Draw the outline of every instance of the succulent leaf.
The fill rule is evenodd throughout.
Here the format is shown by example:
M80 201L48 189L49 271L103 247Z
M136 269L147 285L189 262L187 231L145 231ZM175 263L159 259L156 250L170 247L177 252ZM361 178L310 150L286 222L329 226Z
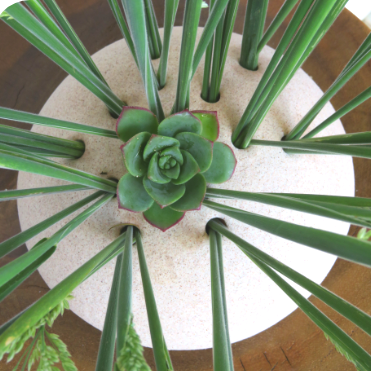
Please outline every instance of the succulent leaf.
M116 126L116 132L118 136L122 141L126 142L135 135L144 132L148 132L152 134L157 133L158 125L158 121L155 115L150 111L144 108L139 107L125 106L122 111L117 121Z
M191 210L198 210L201 208L202 202L205 196L206 190L206 180L202 174L196 174L192 179L185 184L186 190L185 195L176 202L170 206L174 210L183 212Z
M191 133L181 133L175 136L180 143L180 148L190 153L194 158L198 164L200 169L201 173L205 172L210 166L212 161L213 151L213 142L206 139L197 134Z
M236 159L232 150L229 146L225 144L220 142L215 142L213 149L213 156L212 163L209 169L203 174L207 182L210 183L219 184L225 182L231 178L234 172L237 163Z
M217 140L219 136L219 123L216 111L192 111L192 114L200 120L202 124L202 129L201 136L213 142Z
M120 147L123 153L125 165L127 169L130 174L136 177L140 177L145 175L148 167L148 163L143 160L143 152L144 148L151 136L150 132L143 132L138 134L133 137L126 143Z
M162 184L156 183L147 178L143 178L143 183L144 187L147 192L152 198L154 200L160 205L164 207L169 205L175 202L181 198L184 194L186 189L184 185L176 185L172 183Z
M143 178L138 178L133 176L129 174L125 174L120 180L118 184L117 192L117 196L119 208L125 209L136 212L142 212L150 208L154 202L154 201L147 192L143 185Z
M202 126L201 121L197 118L190 112L188 111L183 111L170 116L161 122L158 128L158 134L163 136L174 137L178 134L184 132L190 132L198 134L201 134L202 130Z
M180 166L178 162L173 168L167 169L162 170L162 173L168 177L172 179L177 179L179 177L180 171Z
M179 147L180 145L179 141L177 139L169 137L156 135L152 135L150 139L144 149L143 156L144 161L148 161L152 155L156 152L160 151L169 147Z
M181 152L183 156L184 162L182 166L180 166L180 173L177 179L173 179L175 180L171 181L175 184L182 184L187 182L196 174L201 171L198 165L198 164L191 154L187 151L181 150Z
M162 151L161 152L161 156L165 156L169 155L172 156L181 166L183 163L183 157L182 155L179 147L173 146L175 147L170 147L165 149Z
M148 178L152 181L160 184L164 184L169 183L171 179L165 175L163 174L162 170L159 165L159 154L157 151L152 157L149 163L148 170L148 175L147 173Z
M155 202L150 209L143 213L144 218L152 225L160 229L164 232L168 229L172 227L176 224L181 221L184 216L185 212L179 212L172 209L170 207L162 208L158 205Z

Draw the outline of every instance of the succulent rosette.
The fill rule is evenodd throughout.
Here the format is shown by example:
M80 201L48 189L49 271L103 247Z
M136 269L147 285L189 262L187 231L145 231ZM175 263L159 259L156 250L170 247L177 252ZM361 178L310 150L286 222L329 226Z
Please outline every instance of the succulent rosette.
M119 208L135 212L142 212L146 220L154 226L164 231L168 229L181 220L187 211L199 210L205 195L207 183L222 183L230 179L233 174L236 164L236 160L232 150L228 145L216 141L219 135L219 125L216 111L183 111L175 114L165 119L160 123L152 112L146 109L138 107L124 107L116 126L117 135L124 143L121 147L126 168L128 173L121 178L118 184L117 192Z

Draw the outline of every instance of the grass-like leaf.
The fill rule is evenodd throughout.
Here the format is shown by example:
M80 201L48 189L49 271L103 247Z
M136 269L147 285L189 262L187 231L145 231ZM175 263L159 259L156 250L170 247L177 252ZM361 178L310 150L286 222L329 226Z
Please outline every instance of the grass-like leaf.
M136 63L137 65L138 63L134 45L128 27L124 18L117 0L107 0L112 12L114 17L127 44Z
M40 233L79 209L85 206L91 202L95 200L102 195L102 192L98 191L61 211L39 223L28 229L23 231L0 243L0 258L4 256L23 244Z
M240 148L246 148L249 144L252 138L266 114L278 96L324 35L345 5L348 0L329 0L331 1L321 2L316 1L311 8L301 27L294 37L286 52L283 56L266 85L263 92L259 98L260 102L259 107L255 107L257 111L249 122L245 120L245 114L241 119L239 125L233 136L233 143ZM247 112L246 116L251 116Z
M0 202L5 201L15 200L21 198L36 196L41 196L51 194L80 191L86 190L90 189L88 187L79 185L72 184L69 185L35 188L19 190L18 189L14 190L10 190L0 191Z
M29 147L48 151L62 155L69 155L74 158L78 158L82 156L85 150L85 146L83 142L79 141L63 139L31 132L32 131L12 127L0 124L0 142L14 146L25 147Z
M159 33L157 21L154 10L152 0L143 0L144 2L146 14L147 34L150 46L151 54L151 58L154 59L160 58L162 47L161 39Z
M266 87L268 82L280 61L291 41L304 19L314 0L302 0L299 5L293 17L285 31L283 36L280 41L273 56L270 61L256 89L243 114L237 127L234 131L232 137L233 142L235 142L243 129L258 110L262 102L268 93Z
M208 197L213 197L214 193L217 197L224 196L231 198L242 199L262 203L280 207L326 217L351 223L355 225L363 226L371 228L371 222L361 218L355 218L352 214L348 215L346 207L343 207L343 213L334 210L318 204L314 204L310 202L284 196L271 194L245 192L224 190L220 189L212 189L208 188L206 195ZM368 213L369 217L371 217L371 209ZM340 210L342 205L338 205Z
M61 282L30 307L11 323L0 336L0 350L4 348L16 338L20 336L29 328L35 324L45 315L65 298L80 284L88 277L91 272L97 265L108 257L117 247L122 246L123 242L125 239L125 235L121 235L113 242L96 255Z
M371 59L371 34L365 40L356 53L355 57L351 59L337 78L327 91L322 96L317 102L286 137L286 140L298 139L304 132L325 105L347 82L351 78Z
M349 320L361 328L362 330L371 335L371 318L369 315L325 288L309 279L286 265L260 250L238 236L229 231L226 227L214 221L210 221L209 224L210 228L213 228L236 244L245 254L261 261L285 276L307 290Z
M171 361L169 353L167 349L162 330L160 319L157 308L154 294L146 261L140 233L138 230L135 230L135 234L141 274L148 319L150 329L156 368L157 371L170 371L174 370Z
M8 295L13 291L32 274L47 260L48 260L55 251L58 246L53 246L52 248L35 260L36 261L21 272L11 280L4 285L0 287L0 303ZM44 242L47 239L43 239L32 248L34 248Z
M63 227L44 242L4 266L0 268L0 286L4 285L32 264L42 255L59 242L93 214L114 197L111 193L103 197L74 218Z
M310 301L305 298L275 272L265 264L258 260L250 256L248 257L265 273L296 303L299 307L332 341L336 346L337 350L349 361L355 365L359 371L367 371L371 362L371 356L340 328L313 305Z
M27 154L27 152L0 143L0 168L22 171L56 178L98 189L112 193L116 193L116 182L109 180L75 169L62 165L50 160Z
M145 89L149 108L157 117L160 123L164 119L164 115L158 92L158 84L153 69L149 52L146 22L146 15L143 1L138 1L122 0L125 13L127 17L129 27L133 42L135 47L139 70L141 74Z
M347 260L355 262L365 266L371 267L371 244L369 243L352 237L339 235L331 232L298 225L248 212L206 200L202 204L212 209L220 212L244 223L280 237L332 254Z
M176 97L173 109L173 113L180 112L188 108L190 83L192 75L192 68L197 31L201 12L202 0L186 0L185 6L183 24L183 31L179 61L179 70ZM205 47L206 50L208 42Z
M58 23L80 55L92 72L94 72L97 77L103 82L108 85L106 81L101 73L83 44L80 39L77 35L59 7L55 1L56 0L43 0L49 9L52 15L54 16Z
M162 88L165 86L166 82L168 62L169 53L170 45L171 35L175 20L175 18L179 3L179 0L165 0L164 28L164 32L162 49L160 62L158 70L157 77L159 83L159 87Z
M327 143L346 144L363 145L367 144L371 144L371 131L367 132L353 133L337 135L322 137L317 137L313 138L306 136L300 139L301 142L308 142Z
M366 158L371 159L371 147L367 146L359 145L350 145L334 144L325 142L307 141L298 140L286 141L275 141L257 140L253 139L250 143L252 145L269 146L283 148L288 151L285 152L294 154L296 153L303 154L307 153L311 154L315 153L319 154L340 155L346 155L355 157Z
M7 8L7 13L11 16L2 18L5 23L6 23L33 45L46 55L68 73L75 78L105 103L110 110L118 116L121 112L124 103L119 99L101 79L96 76L85 63L78 58L71 51L28 11L25 7L18 3Z
M102 333L100 342L95 371L105 371L108 369L112 369L114 362L115 343L116 339L117 325L117 318L119 286L119 281L121 270L122 258L117 259L108 303L103 330Z
M298 0L286 0L265 32L260 41L257 48L257 52L260 53L263 48L268 42L281 25L288 15L298 2Z
M333 114L303 137L302 139L312 138L331 124L345 115L370 98L371 98L371 87L369 87L360 94L353 99L338 110Z
M89 134L102 136L116 139L117 135L115 131L104 129L82 124L70 122L62 120L46 117L31 113L19 111L8 108L0 107L0 118L2 119L38 125L52 127L65 130L72 131Z
M243 34L241 49L240 64L243 67L250 70L257 70L258 66L258 59L259 57L258 46L261 40L263 33L266 16L268 5L268 0L249 0L247 4Z
M234 371L232 353L229 335L227 311L224 278L223 262L222 241L221 235L211 228L209 229L210 247L211 286L213 321L213 367L214 371Z
M131 322L132 298L132 255L133 233L134 227L129 225L126 231L126 235L124 251L117 259L122 261L120 262L121 268L119 280L117 307L118 305L117 314L117 321L116 358L118 358L122 349L124 348L126 336Z

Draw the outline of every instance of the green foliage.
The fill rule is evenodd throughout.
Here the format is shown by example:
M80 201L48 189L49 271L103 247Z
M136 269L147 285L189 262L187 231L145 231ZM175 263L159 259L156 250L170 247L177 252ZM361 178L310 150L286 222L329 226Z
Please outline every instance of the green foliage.
M135 330L133 322L133 316L131 316L130 324L128 330L124 347L119 351L119 355L117 361L115 365L115 370L120 371L151 371L143 356L143 350L140 339L138 335Z
M227 181L232 176L236 163L232 148L217 142L213 148L213 140L217 139L219 132L219 123L215 112L196 111L195 115L187 110L175 114L165 119L159 125L155 115L148 110L136 107L125 107L118 120L116 129L119 137L126 142L121 148L128 173L121 178L118 185L118 197L119 207L132 211L145 212L144 216L152 224L163 230L167 229L181 219L186 211L199 209L206 191L206 181L221 183ZM158 213L159 208L155 203L162 207ZM202 173L206 175L205 179Z

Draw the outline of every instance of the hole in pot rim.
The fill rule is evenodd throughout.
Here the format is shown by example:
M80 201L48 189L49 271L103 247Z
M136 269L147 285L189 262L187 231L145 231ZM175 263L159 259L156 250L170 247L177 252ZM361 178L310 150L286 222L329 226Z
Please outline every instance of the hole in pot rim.
M200 95L201 99L205 102L210 104L214 104L219 102L221 97L220 91L217 98L218 99L214 102L211 102L207 100L202 97L202 92Z
M218 222L222 224L226 227L228 228L228 226L224 219L220 218L214 218L210 219L207 223L205 227L205 230L208 236L209 234L210 227L208 226L210 222L210 221L214 221Z

